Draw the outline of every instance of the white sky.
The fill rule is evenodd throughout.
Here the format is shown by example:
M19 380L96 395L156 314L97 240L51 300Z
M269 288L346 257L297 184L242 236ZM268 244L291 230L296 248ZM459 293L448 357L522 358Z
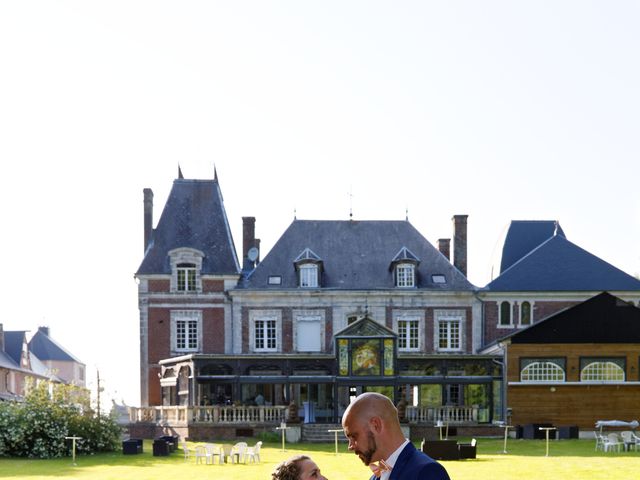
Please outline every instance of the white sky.
M570 240L634 276L640 272L640 202L639 190L640 118L640 4L633 1L321 1L164 2L160 1L6 1L0 3L0 205L2 268L0 321L8 331L49 325L53 337L88 365L91 385L98 367L108 396L139 404L139 360L137 290L133 277L143 254L142 188L154 189L156 222L180 164L186 178L211 178L216 165L237 248L241 247L241 216L256 216L263 257L293 219L294 209L300 219L348 219L351 192L355 219L404 219L407 207L410 221L432 242L451 235L451 216L469 214L469 279L478 286L486 285L497 242L511 219L558 219Z

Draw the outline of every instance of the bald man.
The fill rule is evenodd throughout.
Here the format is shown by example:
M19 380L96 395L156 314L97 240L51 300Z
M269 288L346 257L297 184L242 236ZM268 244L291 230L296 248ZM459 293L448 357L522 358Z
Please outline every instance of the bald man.
M451 480L442 465L418 450L405 438L400 426L396 408L388 397L377 393L369 392L359 395L347 408L342 419L342 425L346 436L349 441L349 450L354 451L365 465L369 466L374 473L370 480L378 479L385 480Z

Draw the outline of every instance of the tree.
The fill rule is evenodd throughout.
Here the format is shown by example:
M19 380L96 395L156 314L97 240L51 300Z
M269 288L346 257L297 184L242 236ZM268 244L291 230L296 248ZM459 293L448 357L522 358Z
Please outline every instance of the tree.
M83 454L114 450L117 446L120 438L120 428L112 417L97 415L90 407L89 391L73 386L41 381L28 384L24 402L0 402L0 456L18 456L34 458L50 458L68 455L70 451L70 442L64 438L70 436L83 437L75 443L77 453Z

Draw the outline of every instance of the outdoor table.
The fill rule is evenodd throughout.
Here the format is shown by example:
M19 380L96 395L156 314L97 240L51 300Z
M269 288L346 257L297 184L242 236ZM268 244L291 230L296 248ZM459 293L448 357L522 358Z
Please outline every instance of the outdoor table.
M503 453L505 454L509 453L507 451L507 446L508 432L509 428L514 428L513 426L509 425L504 425L504 440Z
M276 430L281 430L282 432L282 450L284 453L285 449L285 431L291 427L286 427L286 423L282 422L284 423L281 423L280 427L276 427Z
M328 432L333 432L335 435L335 453L337 456L338 452L338 433L344 431L341 429L329 429Z
M76 466L76 460L75 462L76 456L76 440L78 440L82 438L83 437L70 436L68 436L64 438L72 440L72 461L74 466Z
M539 430L545 431L546 439L546 454L545 456L549 457L549 432L552 430L556 430L556 427L539 427Z

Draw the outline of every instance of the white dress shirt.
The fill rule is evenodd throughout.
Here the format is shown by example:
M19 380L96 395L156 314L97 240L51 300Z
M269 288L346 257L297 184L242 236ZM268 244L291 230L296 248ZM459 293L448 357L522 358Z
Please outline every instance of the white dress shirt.
M400 454L409 442L406 438L405 440L384 462L392 468L393 468ZM391 471L386 471L381 474L380 480L388 480L391 474Z

